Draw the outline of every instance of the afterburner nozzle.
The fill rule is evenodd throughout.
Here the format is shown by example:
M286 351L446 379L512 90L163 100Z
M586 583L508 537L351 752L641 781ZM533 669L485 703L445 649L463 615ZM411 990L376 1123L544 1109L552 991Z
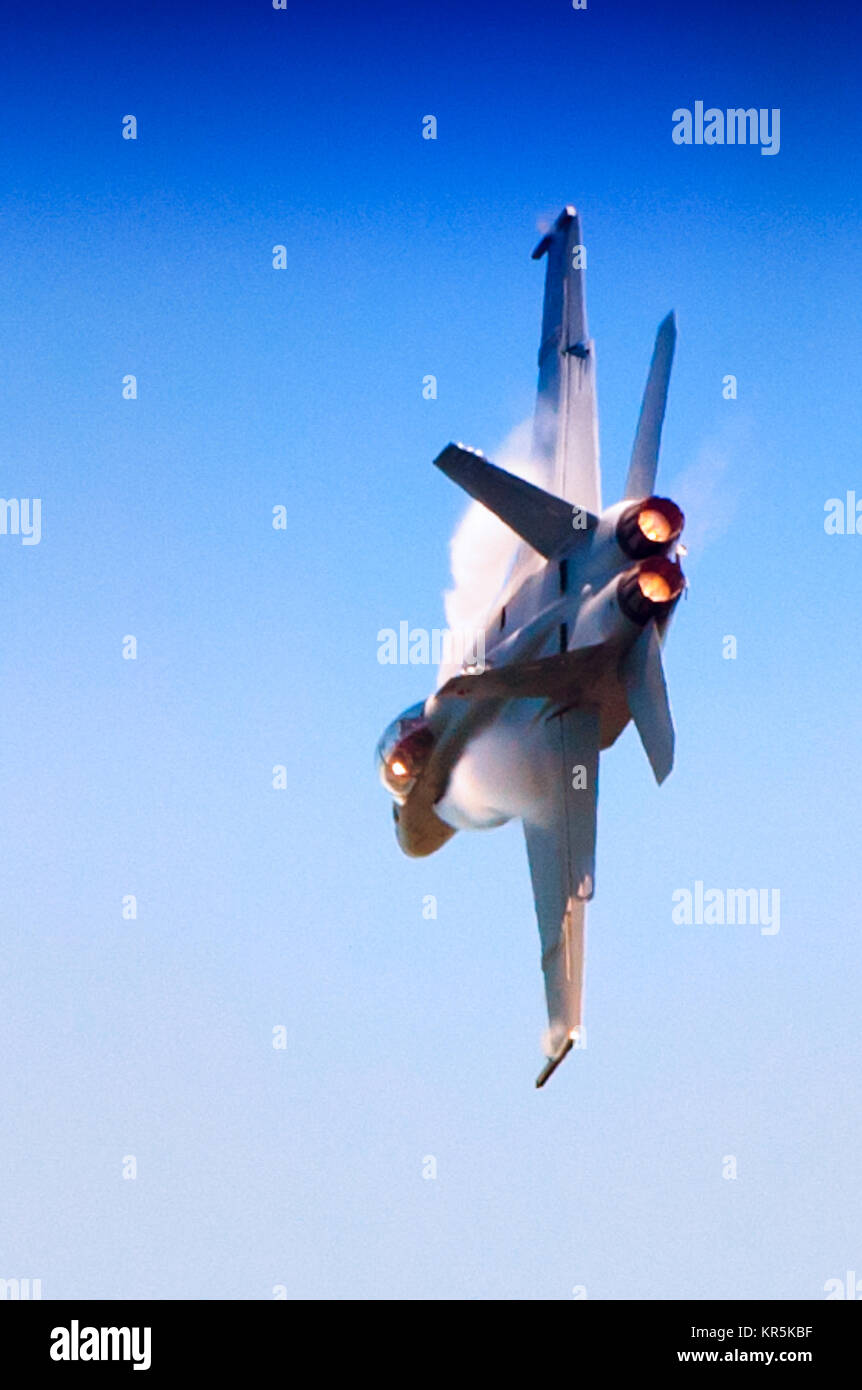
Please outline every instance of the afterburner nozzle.
M652 555L663 553L680 535L684 526L684 516L680 508L669 499L653 496L634 504L622 514L617 524L616 534L619 545L627 555L634 559L644 559Z
M647 560L637 568L629 571L621 577L617 593L620 606L626 616L639 625L644 626L650 619L665 616L685 588L685 579L680 565L664 556L660 555Z

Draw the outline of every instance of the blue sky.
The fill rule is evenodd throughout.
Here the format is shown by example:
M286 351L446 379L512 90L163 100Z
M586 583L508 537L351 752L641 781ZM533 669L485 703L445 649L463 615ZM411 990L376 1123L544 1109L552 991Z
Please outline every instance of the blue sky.
M295 6L278 13L261 1L228 7L13 6L0 97L4 174L0 191L0 493L43 500L41 544L0 535L3 755L0 761L3 1113L0 1171L0 1278L41 1278L45 1297L291 1297L568 1299L582 1285L590 1298L823 1297L824 1282L861 1266L859 957L860 537L824 534L824 501L862 488L858 263L856 8L801 5L564 4ZM430 463L451 437L493 451L532 408L543 269L528 259L541 223L568 201L580 207L588 253L588 306L597 352L605 501L616 500L624 476L655 327L672 306L680 329L659 478L689 514L691 595L675 621L666 659L678 731L678 766L658 790L631 729L603 759L597 882L588 943L587 1048L536 1094L543 998L531 894L519 826L455 839L434 859L400 857L371 755L382 726L431 688L433 670L377 663L380 627L442 627L448 543L464 501ZM781 149L675 146L671 113L696 102L781 109ZM694 884L780 889L781 932L673 924L670 895ZM121 899L136 894L138 920L122 920ZM126 113L138 117L137 141L120 138ZM121 398L126 373L138 376L138 400ZM738 376L738 400L722 399L725 374ZM420 138L427 113L438 117L437 141ZM272 270L273 245L286 245L288 269ZM438 399L422 399L424 374L438 377ZM137 636L137 661L121 659L125 635ZM738 637L737 660L721 659L726 634Z

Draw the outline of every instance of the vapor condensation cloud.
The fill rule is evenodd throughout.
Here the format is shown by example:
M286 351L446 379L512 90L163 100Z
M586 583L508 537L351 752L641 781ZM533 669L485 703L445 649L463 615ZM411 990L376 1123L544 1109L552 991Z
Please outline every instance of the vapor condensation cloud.
M683 540L695 557L729 528L740 500L741 490L741 466L750 454L753 443L753 429L747 417L737 416L734 421L704 440L691 464L674 477L669 493L685 513L686 522Z
M444 595L445 612L448 625L453 634L453 651L469 650L473 634L485 627L490 611L515 563L528 567L532 562L532 553L506 525L479 502L471 502L457 526L450 543L450 563L453 586ZM540 469L531 462L532 418L518 425L490 456L497 465L520 477L541 484ZM441 682L456 672L446 663L440 667L439 678Z

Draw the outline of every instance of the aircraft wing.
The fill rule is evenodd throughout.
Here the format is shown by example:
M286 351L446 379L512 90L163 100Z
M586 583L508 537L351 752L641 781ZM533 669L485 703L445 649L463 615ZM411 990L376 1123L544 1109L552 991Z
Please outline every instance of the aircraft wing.
M532 253L535 260L547 255L543 316L539 357L539 374L533 438L533 458L544 465L546 489L596 515L602 511L599 457L594 343L588 337L585 297L586 254L582 244L579 217L574 207L566 207Z
M582 1024L586 900L592 896L594 886L599 747L599 719L597 711L579 708L551 718L544 724L548 775L545 800L524 823L526 841L541 942L542 959L549 1020L546 1049L548 1061L535 1083L541 1087L575 1044Z

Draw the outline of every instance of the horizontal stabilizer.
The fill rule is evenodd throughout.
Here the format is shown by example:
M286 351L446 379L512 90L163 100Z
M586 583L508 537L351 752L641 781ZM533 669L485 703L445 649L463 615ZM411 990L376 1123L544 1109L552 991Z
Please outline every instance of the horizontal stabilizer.
M434 461L435 465L474 499L483 504L542 556L547 559L585 538L598 522L595 516L492 464L478 452L450 443Z
M471 699L510 698L542 698L577 703L585 688L600 675L605 648L598 644L562 654L498 667L490 667L477 674L460 674L449 679L438 692L438 698L459 697Z
M674 730L662 665L660 642L655 623L650 621L622 662L621 671L630 711L658 784L663 782L672 769L674 757Z
M676 338L675 316L671 311L659 326L645 390L623 498L639 499L649 496L654 492L661 436Z

